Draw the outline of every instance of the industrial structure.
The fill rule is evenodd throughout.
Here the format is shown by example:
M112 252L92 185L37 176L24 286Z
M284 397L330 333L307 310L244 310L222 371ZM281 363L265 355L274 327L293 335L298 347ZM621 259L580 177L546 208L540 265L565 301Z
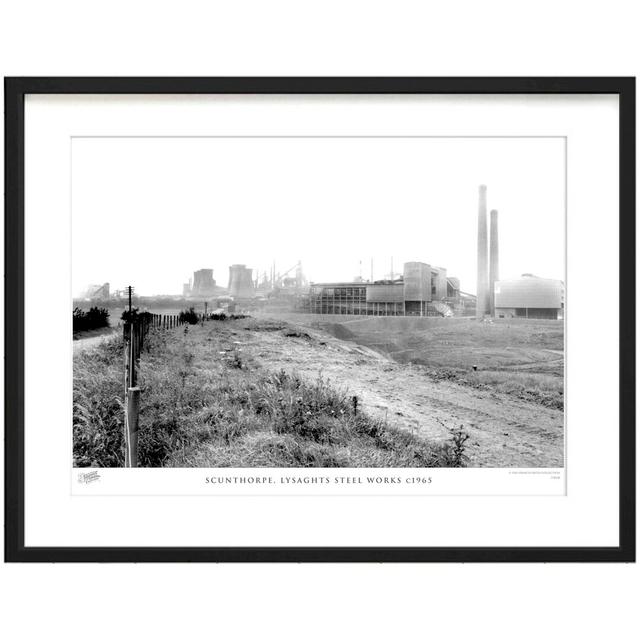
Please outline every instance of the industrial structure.
M487 221L487 208L486 197L487 187L482 184L479 188L478 227L477 262L477 294L476 317L482 319L489 311L489 301L490 297L488 265L488 248Z
M520 278L504 280L499 279L499 254L498 211L494 209L490 211L490 224L488 229L487 222L487 188L482 184L479 188L479 202L478 213L477 298L476 317L481 320L487 316L502 318L563 319L564 311L564 283L560 280L540 278L530 274L523 274Z
M564 309L564 283L559 280L536 277L531 274L523 274L520 278L508 280L496 281L495 286L495 316L499 318L514 318L547 319L559 320L563 319Z
M200 269L194 272L193 283L191 291L191 296L198 297L204 297L214 295L216 288L216 282L213 277L213 269Z
M252 269L248 268L243 264L234 264L229 267L229 277L228 294L235 299L250 299L255 297L255 288L252 276Z
M260 281L257 272L243 264L233 264L229 266L229 279L227 288L218 285L213 277L213 269L201 269L193 273L193 280L183 284L182 293L183 298L209 299L215 307L217 302L240 301L245 308L255 308L273 302L277 299L279 304L286 304L292 309L295 305L295 300L306 291L306 281L302 269L302 265L300 261L282 273L277 272L274 263L270 274L264 273Z
M301 310L311 313L326 314L401 316L443 316L452 315L463 306L463 298L469 294L461 294L459 279L447 277L446 269L432 266L422 262L406 262L404 266L403 275L393 280L382 280L366 282L359 278L354 282L312 283L308 294L302 297L300 305Z
M204 299L219 295L225 292L224 288L217 285L216 281L213 277L213 269L207 268L194 271L192 279L190 278L188 283L183 283L182 296L186 298Z
M490 245L489 268L489 312L493 317L496 308L495 301L495 287L496 283L499 279L499 252L498 229L498 211L494 209L490 213Z
M106 282L100 285L89 285L83 293L81 297L88 300L107 300L111 297L110 290L110 284Z

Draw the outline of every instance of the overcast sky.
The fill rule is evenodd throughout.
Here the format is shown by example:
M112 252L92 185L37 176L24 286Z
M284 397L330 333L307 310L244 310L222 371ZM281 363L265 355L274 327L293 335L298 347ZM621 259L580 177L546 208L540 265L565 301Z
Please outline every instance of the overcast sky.
M212 267L218 284L227 286L229 264L242 263L263 273L275 259L278 271L284 271L300 260L310 281L349 280L360 273L369 279L373 257L375 280L389 274L392 257L396 273L404 261L415 260L446 268L448 275L460 277L463 290L475 293L478 185L487 184L488 209L498 209L500 218L500 276L505 279L527 273L564 280L565 186L564 140L560 138L75 138L72 144L73 293L77 295L89 284L110 282L113 290L132 284L140 294L179 294L195 269Z

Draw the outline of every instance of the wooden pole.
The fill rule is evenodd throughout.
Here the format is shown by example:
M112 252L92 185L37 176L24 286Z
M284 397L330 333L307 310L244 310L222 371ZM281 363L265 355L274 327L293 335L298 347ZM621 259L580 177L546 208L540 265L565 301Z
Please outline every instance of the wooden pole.
M127 395L127 408L126 425L127 433L126 444L127 446L125 464L127 467L134 468L138 466L138 438L139 420L140 398L140 389L137 387L129 387Z
M130 324L129 356L129 379L128 383L129 387L134 387L136 384L136 348L135 333L136 335L135 327L133 321Z
M130 343L127 341L125 341L124 358L124 392L125 396L130 385L129 382L130 353Z

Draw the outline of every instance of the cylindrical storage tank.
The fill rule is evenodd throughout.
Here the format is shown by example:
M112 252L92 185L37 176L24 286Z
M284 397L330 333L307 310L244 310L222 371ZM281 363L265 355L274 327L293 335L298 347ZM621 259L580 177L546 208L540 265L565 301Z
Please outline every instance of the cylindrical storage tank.
M252 270L241 264L237 264L229 266L229 295L235 299L240 298L251 298L255 296L255 291L252 276Z

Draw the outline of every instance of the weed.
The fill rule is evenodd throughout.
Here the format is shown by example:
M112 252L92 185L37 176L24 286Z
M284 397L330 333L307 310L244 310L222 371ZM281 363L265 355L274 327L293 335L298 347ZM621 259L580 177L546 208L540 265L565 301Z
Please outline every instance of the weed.
M466 443L470 436L464 429L462 425L450 429L452 446L451 449L452 462L451 467L465 467L468 457L465 452L466 450Z

